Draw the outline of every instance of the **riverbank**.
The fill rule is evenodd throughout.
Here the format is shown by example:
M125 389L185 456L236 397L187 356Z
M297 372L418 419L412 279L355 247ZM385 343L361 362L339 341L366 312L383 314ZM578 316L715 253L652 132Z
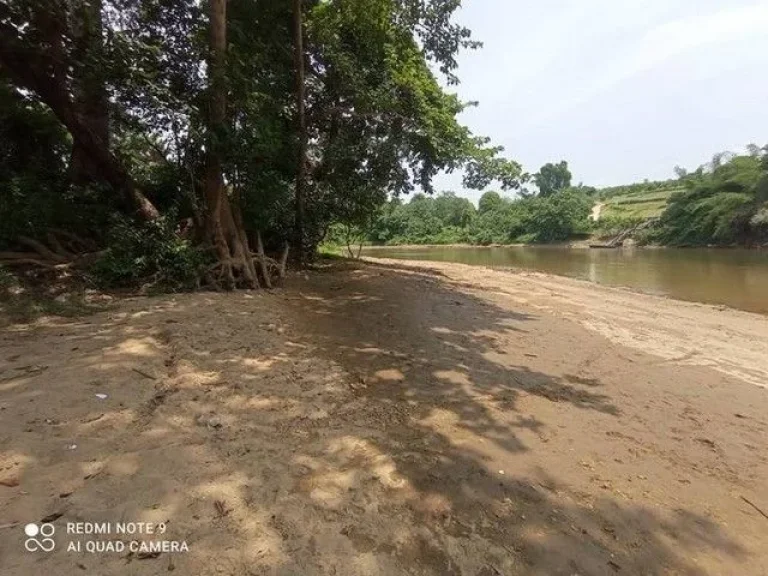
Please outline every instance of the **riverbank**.
M768 284L768 253L744 250L676 249L605 249L587 250L548 246L474 248L470 247L394 248L363 251L364 256L410 261L451 262L489 267L494 269L551 274L590 281L594 285L624 287L639 292L666 296L687 301L700 302L768 315L768 300L765 296L765 288Z
M667 360L693 365L709 366L762 387L768 387L768 317L725 307L678 300L634 291L630 289L604 286L586 281L536 272L506 271L455 263L389 260L367 257L369 262L430 271L443 275L446 280L477 291L487 297L506 297L511 305L527 306L577 322L586 328L602 335L615 343L658 355Z
M595 237L588 237L555 243L528 243L494 244L482 245L462 243L442 244L364 245L362 250L389 250L393 249L416 250L427 248L517 248L525 247L530 248L567 248L590 249L599 238ZM768 244L764 245L757 244L749 245L721 245L699 246L668 246L656 244L633 244L629 246L617 246L612 249L631 248L645 250L696 250L705 249L728 250L750 250L763 251L768 250Z
M516 243L504 244L498 244L494 243L485 245L470 244L466 243L436 244L414 244L392 245L367 245L363 246L363 250L381 250L394 249L415 250L427 248L498 248L521 247L546 247L565 248L569 247L588 248L590 239L581 239L555 243L535 244Z
M0 332L0 517L0 568L3 574L51 573L155 574L172 569L181 574L423 575L680 574L762 574L768 562L768 522L757 509L767 510L768 393L759 385L767 373L768 320L760 316L630 293L539 274L517 274L454 264L340 261L288 279L287 288L271 292L184 295L129 299L93 316L12 326ZM185 540L189 553L142 556L24 552L22 525L54 514L58 547L65 543L64 522L166 521L168 539Z

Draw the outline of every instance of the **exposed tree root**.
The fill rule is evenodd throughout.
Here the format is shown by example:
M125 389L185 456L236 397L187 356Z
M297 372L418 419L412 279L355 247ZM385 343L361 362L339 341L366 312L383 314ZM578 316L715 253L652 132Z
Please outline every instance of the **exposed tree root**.
M251 260L254 264L258 258L260 264L260 268L265 286L268 288L272 287L269 275L266 259L267 258L264 252L263 244L260 232L257 231L257 258L253 258Z
M283 252L281 256L279 267L279 277L281 281L285 279L286 271L286 267L288 259L290 246L286 241Z
M91 243L83 240L73 234L60 230L51 229L46 233L47 245L38 240L21 235L17 240L18 244L33 249L27 252L13 251L0 252L0 264L10 267L34 267L61 272L72 271L76 272L87 268L103 255L104 251L95 251L95 246ZM93 250L89 252L83 252L83 248Z
M223 244L214 249L220 260L202 271L196 283L197 288L208 288L216 290L230 290L236 288L256 289L262 286L269 288L281 283L285 277L289 246L286 244L279 261L266 255L260 233L257 233L257 251L252 253L244 243L244 235L239 234L226 236L222 230ZM104 255L105 251L75 252L84 248L94 249L93 243L61 230L50 230L46 236L47 244L28 237L19 238L19 244L33 249L33 251L0 251L0 265L23 268L36 268L47 271L68 274L80 274ZM159 281L162 276L159 272L142 285L141 292L147 291ZM235 254L229 254L231 245Z

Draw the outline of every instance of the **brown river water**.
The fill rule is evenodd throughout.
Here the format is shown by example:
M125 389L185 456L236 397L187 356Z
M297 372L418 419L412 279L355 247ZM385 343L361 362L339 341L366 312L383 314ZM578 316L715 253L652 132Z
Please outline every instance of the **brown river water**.
M373 257L451 262L500 268L508 268L548 273L582 279L606 285L623 287L684 300L727 306L747 311L768 314L768 250L724 249L651 249L635 248L613 249L589 249L557 247L373 247L364 249L362 254Z

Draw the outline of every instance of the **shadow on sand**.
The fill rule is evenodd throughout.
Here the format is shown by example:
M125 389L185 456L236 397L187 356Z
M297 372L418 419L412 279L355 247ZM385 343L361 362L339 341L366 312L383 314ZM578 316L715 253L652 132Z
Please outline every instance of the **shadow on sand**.
M16 413L0 443L5 462L17 461L25 494L7 492L3 517L20 522L61 511L57 526L69 521L166 520L174 538L187 539L191 553L140 560L130 556L99 557L57 554L35 560L15 552L20 535L0 534L7 573L74 573L77 565L106 574L155 574L172 567L182 574L423 575L576 574L706 574L696 557L703 553L743 562L747 553L708 518L688 510L651 510L606 491L584 492L561 480L546 455L553 415L564 411L607 424L621 418L621 410L593 377L539 373L526 366L525 355L509 349L509 342L523 341L536 317L506 310L457 290L424 270L338 264L274 294L190 295L125 303L125 311L27 332L20 329L5 335L5 373L17 377L0 381L0 403ZM17 371L29 358L13 356L16 348L47 367L37 375ZM543 402L554 407L548 420L530 408ZM110 401L95 405L94 392L107 392ZM62 449L71 442L79 447L69 454ZM67 353L54 356L53 343Z

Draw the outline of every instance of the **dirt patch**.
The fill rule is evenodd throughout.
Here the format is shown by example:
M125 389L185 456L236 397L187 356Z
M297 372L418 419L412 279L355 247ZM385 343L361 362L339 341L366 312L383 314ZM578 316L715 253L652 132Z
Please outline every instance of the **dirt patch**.
M701 308L701 318L689 314L690 305L665 300L641 326L645 340L626 327L642 317L645 304L618 291L594 297L591 309L571 282L441 266L341 265L291 278L287 289L270 293L199 294L125 301L112 310L80 320L61 320L9 327L0 334L0 571L4 574L179 574L380 575L403 574L764 574L768 562L768 522L753 506L768 508L767 391L744 381L766 373L766 356L752 358L765 325L750 316ZM189 553L150 555L24 552L23 525L54 514L58 546L64 545L66 522L167 522L167 537L187 541ZM684 318L704 340L661 356L643 343L688 326L670 325L670 317ZM713 313L730 336L709 355L701 351L723 336L705 321ZM749 347L735 332L756 327Z

